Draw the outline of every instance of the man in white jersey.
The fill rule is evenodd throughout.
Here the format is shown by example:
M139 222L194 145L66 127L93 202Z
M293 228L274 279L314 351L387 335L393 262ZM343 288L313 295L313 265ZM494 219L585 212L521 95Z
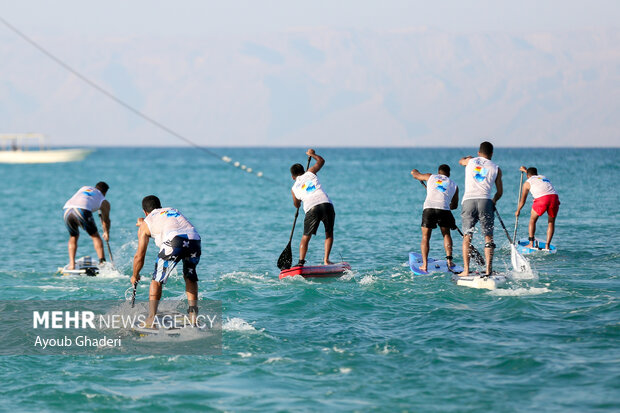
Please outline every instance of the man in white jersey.
M150 328L157 311L158 304L162 294L162 285L165 284L171 272L179 262L183 260L183 274L185 282L189 308L188 313L193 320L197 316L198 282L196 267L200 260L201 252L201 238L194 227L178 210L168 207L162 208L158 197L151 195L143 198L142 207L146 218L138 218L138 246L133 263L133 274L130 281L133 286L140 280L140 272L144 265L145 257L150 237L154 238L156 244L160 249L151 281L149 295L149 315L146 321L146 326Z
M545 251L548 250L554 234L555 222L560 204L559 197L554 187L546 176L538 175L537 168L533 167L528 168L521 166L519 171L526 172L528 178L524 184L522 189L521 200L515 213L515 216L519 216L520 212L526 201L528 193L532 193L534 200L531 211L529 226L529 243L527 247L534 249L536 225L538 218L547 212L548 216L548 225Z
M446 255L447 264L449 268L453 267L452 246L451 230L456 228L455 220L452 214L451 210L456 209L458 205L458 186L450 178L450 169L449 165L443 164L439 166L437 174L421 173L416 169L411 170L411 175L416 179L422 182L426 182L427 193L423 208L421 228L422 232L421 250L423 263L420 269L426 271L428 266L429 243L432 231L438 225L443 236Z
M95 187L87 186L81 187L65 204L63 208L63 218L70 237L68 244L69 262L68 269L72 270L75 269L75 260L79 235L79 227L86 231L91 238L100 263L105 262L103 243L99 234L92 212L99 210L101 211L102 220L103 238L108 242L109 236L110 221L109 217L110 209L110 203L105 199L105 195L110 187L104 181L96 183Z
M316 175L326 162L321 156L317 155L313 149L308 149L306 154L316 160L315 164L306 171L301 164L294 164L290 169L292 178L295 182L291 190L293 199L294 206L298 209L303 201L305 215L304 224L304 233L301 240L298 266L305 264L305 258L307 251L308 245L312 235L316 234L320 223L323 222L325 230L325 243L324 264L331 264L329 257L333 242L333 230L335 218L335 212L332 204L328 196L323 190Z
M493 145L489 142L482 142L479 148L478 157L465 157L460 160L459 164L466 167L465 172L465 190L462 201L462 222L464 235L463 243L464 270L460 275L465 276L469 275L470 247L472 237L476 223L480 221L482 233L485 238L486 275L490 275L492 271L492 262L495 245L493 241L495 203L500 199L503 193L502 174L501 170L491 159L493 155ZM496 188L495 196L490 196L494 184Z

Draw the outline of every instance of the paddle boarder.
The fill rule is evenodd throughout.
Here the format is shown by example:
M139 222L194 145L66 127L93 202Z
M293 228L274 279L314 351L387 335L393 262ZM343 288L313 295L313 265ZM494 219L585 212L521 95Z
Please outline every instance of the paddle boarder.
M421 227L422 234L421 249L423 263L419 268L424 271L427 271L428 264L429 244L432 231L438 225L443 236L444 246L448 268L453 268L452 245L451 230L456 228L455 220L451 211L458 207L458 187L455 182L450 179L450 168L448 164L443 164L438 167L437 174L426 173L422 174L416 168L411 171L412 177L422 182L426 182L427 193L423 207Z
M521 166L519 171L527 173L527 179L523 186L520 202L514 216L518 217L522 208L525 204L528 193L532 194L534 201L532 206L529 224L529 243L525 248L538 248L535 244L535 236L536 226L538 218L546 212L548 216L547 238L546 239L545 251L549 251L549 247L554 234L555 222L560 204L559 197L557 192L549 179L543 175L539 175L536 167L525 168L525 166Z
M291 191L293 199L293 204L298 209L302 202L305 214L304 225L304 232L300 243L299 260L297 266L303 266L305 263L305 258L311 237L316 234L320 223L323 222L325 230L325 242L324 265L333 264L329 259L330 253L333 243L333 230L335 218L335 211L329 198L323 189L316 174L325 165L325 160L320 156L315 153L314 149L308 149L306 155L314 159L316 163L305 171L301 164L295 164L291 166L290 170L292 178L295 182Z
M458 164L465 166L465 190L462 201L462 225L464 234L463 245L464 270L460 275L465 276L469 275L469 250L476 223L480 221L482 233L485 239L486 274L490 275L492 271L492 262L495 245L493 241L495 203L501 198L503 193L502 174L501 169L491 160L493 155L493 144L485 141L480 144L477 157L468 156L461 159ZM496 188L495 196L490 196L494 184Z
M67 201L63 207L63 218L70 237L68 244L69 264L66 269L71 270L75 269L75 260L79 235L79 227L85 230L92 239L95 250L99 259L99 263L105 262L105 257L103 243L93 216L92 212L99 210L101 211L103 236L104 240L109 241L109 231L111 223L109 218L110 208L110 203L104 198L109 188L107 183L100 181L94 187L88 186L83 186Z
M166 282L171 272L179 262L183 260L183 271L189 308L188 313L194 320L198 313L197 301L198 297L198 280L196 268L201 256L201 238L193 225L176 209L168 207L162 208L159 198L154 195L149 195L142 200L142 208L146 218L138 218L136 225L138 229L138 247L133 262L133 274L130 281L134 287L140 279L140 272L144 265L145 257L150 237L154 238L156 246L160 249L153 274L149 292L149 315L146 320L146 327L152 327L153 320L157 312L158 303L162 294L162 287Z

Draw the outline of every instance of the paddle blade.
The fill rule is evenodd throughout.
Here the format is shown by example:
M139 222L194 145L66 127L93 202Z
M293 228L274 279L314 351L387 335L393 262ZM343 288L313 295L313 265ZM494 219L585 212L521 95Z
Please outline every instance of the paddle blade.
M291 268L292 262L292 254L291 243L289 242L287 246L281 254L277 262L277 267L281 270L287 269Z
M522 254L519 253L516 248L515 245L511 244L511 261L514 271L524 273L531 273L532 271L529 263Z

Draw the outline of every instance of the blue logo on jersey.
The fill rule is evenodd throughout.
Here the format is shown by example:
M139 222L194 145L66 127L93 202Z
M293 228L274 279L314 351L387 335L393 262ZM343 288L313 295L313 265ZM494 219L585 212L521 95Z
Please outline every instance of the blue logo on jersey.
M436 189L441 192L443 193L447 191L448 190L447 185L448 184L440 179L439 178L436 182Z
M88 196L93 196L94 194L92 189L89 189L84 191L81 193Z
M166 212L166 216L169 217L176 217L180 216L180 213L178 211L174 210L169 210Z
M475 166L474 169L474 178L479 182L483 182L488 174L488 170L487 169L482 167L483 166Z
M308 181L300 188L308 193L310 193L316 190L316 186L311 182L313 181Z

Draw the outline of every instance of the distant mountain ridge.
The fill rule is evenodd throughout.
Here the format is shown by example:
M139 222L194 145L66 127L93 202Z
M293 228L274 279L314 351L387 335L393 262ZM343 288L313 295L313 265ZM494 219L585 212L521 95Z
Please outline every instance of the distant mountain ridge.
M172 38L35 38L38 42L82 73L137 108L202 145L420 146L470 146L481 138L488 138L503 146L618 146L620 139L620 30L517 34L499 33L453 34L426 28L394 31L348 31L315 28L240 37ZM85 141L101 145L179 145L178 140L158 130L103 97L19 39L3 34L0 51L3 67L0 85L0 122L10 131L38 130L57 137L55 144L73 144Z

